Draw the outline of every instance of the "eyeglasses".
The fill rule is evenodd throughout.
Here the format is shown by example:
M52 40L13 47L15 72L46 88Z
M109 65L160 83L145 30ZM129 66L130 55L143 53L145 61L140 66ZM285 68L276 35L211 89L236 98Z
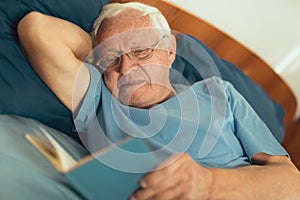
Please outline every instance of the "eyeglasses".
M153 52L157 49L162 40L168 36L166 35L164 35L164 36L160 38L158 42L153 45L149 47L140 47L131 49L128 53L123 52L117 55L113 54L109 55L106 55L105 58L100 59L96 64L99 67L104 71L107 69L111 69L115 68L119 66L121 62L121 56L125 54L132 60L137 61L143 61L148 59L152 57L153 56Z

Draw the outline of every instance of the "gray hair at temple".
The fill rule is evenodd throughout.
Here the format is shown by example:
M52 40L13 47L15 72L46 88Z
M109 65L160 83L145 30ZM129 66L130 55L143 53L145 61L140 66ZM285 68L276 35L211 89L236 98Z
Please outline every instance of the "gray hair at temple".
M163 34L171 35L171 31L168 23L166 19L158 9L141 3L135 2L131 2L122 4L118 3L112 3L108 4L103 7L101 12L97 19L95 20L92 31L91 32L91 36L94 44L99 30L104 19L113 17L117 15L123 11L127 9L134 9L140 11L141 11L141 16L149 16L152 27L162 31L164 32Z

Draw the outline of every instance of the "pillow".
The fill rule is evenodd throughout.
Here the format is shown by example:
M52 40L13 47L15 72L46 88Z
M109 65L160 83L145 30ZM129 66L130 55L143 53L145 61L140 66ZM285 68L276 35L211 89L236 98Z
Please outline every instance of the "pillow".
M1 163L0 178L0 186L1 190L0 195L0 199L41 199L45 200L74 199L82 199L76 191L71 186L67 184L67 180L50 163L36 148L25 139L25 134L35 134L35 131L40 131L41 128L45 129L65 145L69 152L77 159L81 158L87 155L88 153L83 147L70 137L44 125L34 120L26 118L9 115L0 115L0 157Z
M48 125L66 133L74 136L72 129L73 125L71 113L41 80L32 69L20 49L17 34L17 27L19 20L31 11L38 11L50 15L62 18L70 21L81 27L86 31L90 30L94 20L98 15L103 5L108 3L110 0L21 0L0 0L0 42L1 46L0 51L0 91L1 95L0 102L0 114L15 114L36 119Z
M271 131L275 137L279 142L283 142L284 132L284 109L271 98L268 95L260 86L255 83L237 67L231 63L225 60L220 59L215 53L200 41L194 37L186 35L182 35L182 37L177 38L177 45L187 49L190 50L189 55L196 51L200 51L200 49L194 49L190 46L197 48L197 45L190 45L191 41L196 42L204 48L210 56L215 64L220 73L222 79L232 83L235 88L240 92L249 103ZM194 66L188 61L183 57L177 53L176 57L175 62L172 67L181 73L191 84L195 82L204 79L197 71L202 65ZM188 45L189 43L189 47L185 47Z
M78 139L77 135L73 129L73 122L71 113L48 88L35 73L30 66L21 51L19 47L16 28L19 20L30 11L37 11L69 20L83 28L84 30L89 31L94 21L104 4L108 3L108 0L53 0L49 1L41 0L28 0L24 1L14 0L2 0L0 3L0 43L2 44L0 50L0 90L1 94L0 105L0 114L14 114L32 118L40 121L49 126L66 133ZM220 72L223 79L232 83L236 88L248 101L273 133L276 138L281 142L283 138L283 118L284 114L283 109L270 98L263 90L232 64L219 58L207 47L201 42L195 38L193 39L205 48L216 64ZM177 56L173 67L180 72L192 83L202 79L188 61L181 57Z

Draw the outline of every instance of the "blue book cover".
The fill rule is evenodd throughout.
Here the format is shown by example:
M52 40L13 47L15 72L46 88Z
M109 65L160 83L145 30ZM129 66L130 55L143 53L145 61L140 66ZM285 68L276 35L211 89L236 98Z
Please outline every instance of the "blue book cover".
M74 189L87 199L96 200L102 199L106 200L110 199L115 200L119 200L128 199L133 192L139 188L139 180L148 172L155 168L159 164L157 159L152 151L151 147L148 142L144 139L133 138L129 137L121 141L117 145L113 145L87 156L79 160L75 160L62 145L58 142L50 134L44 133L43 135L39 134L38 136L26 135L26 137L56 168L59 171L67 178Z

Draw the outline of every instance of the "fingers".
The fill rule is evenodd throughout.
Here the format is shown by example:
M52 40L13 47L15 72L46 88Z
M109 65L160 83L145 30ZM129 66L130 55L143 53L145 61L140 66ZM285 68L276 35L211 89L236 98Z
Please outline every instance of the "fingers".
M179 197L183 196L182 195L182 190L184 186L184 184L185 183L181 182L180 183L173 185L164 189L158 190L154 188L145 188L140 190L133 195L130 199L131 200L150 200L148 199L155 200L164 200L183 199Z
M190 166L188 160L193 161L187 154L182 155L175 163L174 161L174 157L169 159L164 163L158 167L160 169L147 174L141 181L141 185L142 189L138 191L133 195L131 199L136 199L140 200L149 199L175 199L179 197L184 192L188 190L188 188L183 188L187 185L186 183L190 177L188 177L187 168L186 166ZM169 165L165 164L171 161L173 162ZM168 166L162 168L161 166Z
M276 163L284 161L289 161L288 156L283 156L285 155L279 156L274 156L264 153L256 153L258 154L254 154L251 159L253 163L253 164L260 165L264 165L272 163Z
M156 168L153 172L149 173L145 176L143 178L140 183L142 188L145 187L156 187L161 184L165 182L170 181L174 182L176 178L177 179L178 179L177 176L173 176L173 174L174 174L180 170L183 166L184 162L183 164L181 157L180 159L178 159L181 154L179 155L173 156L168 159Z
M265 165L267 163L270 156L270 155L263 153L256 153L258 154L254 154L251 159L254 164L261 165Z

